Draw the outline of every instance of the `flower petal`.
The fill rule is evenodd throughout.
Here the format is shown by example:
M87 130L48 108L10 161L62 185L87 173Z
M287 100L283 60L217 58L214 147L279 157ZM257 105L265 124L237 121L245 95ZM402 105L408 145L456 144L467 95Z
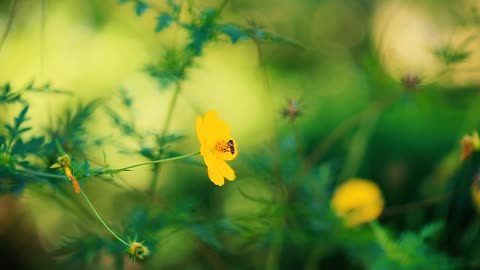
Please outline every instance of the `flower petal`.
M231 181L233 181L235 178L235 173L231 167L223 160L218 160L216 163L218 169L221 174L226 178Z
M219 186L223 186L224 182L224 178L217 169L218 168L212 167L208 167L208 175L210 179L214 184Z
M219 138L230 137L231 135L231 131L230 127L225 121L221 120L218 120L213 123L212 124L212 129L213 129L215 133L215 137Z
M201 145L205 140L206 140L205 135L204 125L203 120L201 116L198 116L196 120L196 127L197 137Z
M214 110L210 110L206 112L204 118L204 125L205 135L207 135L211 133L214 128L215 125L218 120L218 113Z

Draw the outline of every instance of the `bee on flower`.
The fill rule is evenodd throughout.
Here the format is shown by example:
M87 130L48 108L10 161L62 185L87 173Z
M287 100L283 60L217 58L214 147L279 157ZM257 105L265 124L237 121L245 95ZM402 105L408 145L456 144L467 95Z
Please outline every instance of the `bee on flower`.
M218 119L218 112L211 110L206 112L204 117L198 116L196 120L196 125L197 137L201 146L200 151L206 165L209 178L215 185L221 186L224 184L225 178L231 181L235 179L235 171L225 162L235 159L238 154L238 145L234 138L231 135L230 126L225 121Z

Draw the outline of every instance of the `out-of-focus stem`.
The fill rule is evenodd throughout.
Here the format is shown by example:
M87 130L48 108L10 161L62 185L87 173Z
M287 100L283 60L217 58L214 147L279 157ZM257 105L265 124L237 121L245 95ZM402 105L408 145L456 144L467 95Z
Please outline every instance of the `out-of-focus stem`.
M13 0L10 8L8 17L5 30L0 40L0 53L2 49L6 39L10 31L16 11L17 3L18 2L17 0Z
M178 97L181 91L181 86L180 82L176 81L176 86L169 105L167 112L166 119L165 119L163 128L161 134L160 138L164 139L167 134L170 127L174 109L177 103ZM153 175L150 183L149 192L152 196L153 195L155 194L155 190L158 180L158 176L160 172L161 166L159 165L155 166ZM163 146L164 145L160 146L162 148Z
M89 206L105 228L118 240L124 244L124 245L129 246L129 245L126 241L121 238L114 232L113 231L104 220L97 211L93 205L90 201L88 197L84 192L85 191L81 190L81 194L84 198Z

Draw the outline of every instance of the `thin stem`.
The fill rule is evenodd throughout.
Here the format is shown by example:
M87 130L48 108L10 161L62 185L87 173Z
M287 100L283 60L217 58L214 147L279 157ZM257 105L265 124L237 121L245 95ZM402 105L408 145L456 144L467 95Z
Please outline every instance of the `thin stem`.
M0 51L2 50L4 43L10 31L15 15L16 8L17 4L17 0L13 0L11 5L5 30L0 40Z
M315 148L306 161L306 167L312 166L318 160L341 138L348 132L364 120L369 118L373 115L375 115L381 112L386 108L392 104L398 99L401 94L395 92L391 95L388 95L387 97L376 102L367 107L365 111L355 114L351 118L347 119L340 124Z
M38 176L50 178L62 179L66 179L68 178L64 175L58 175L54 174L46 173L35 171L29 169L23 168L20 172L24 172L24 173Z
M104 174L115 174L133 168L146 165L152 164L156 164L171 161L178 160L196 155L200 153L201 152L195 152L197 153L193 153L175 157L170 158L151 161L132 165L125 167L117 169L107 170L102 171L102 172L93 173L90 175L94 176ZM23 168L21 171L27 174L30 174L44 177L60 179L65 179L66 177L67 176L40 172L31 170L29 169Z
M166 118L164 122L164 124L161 135L161 138L164 138L167 134L171 123L173 112L177 102L179 94L180 94L181 90L181 85L177 80L176 85L176 87L169 105L167 112ZM159 176L161 166L157 166L156 165L155 170L150 183L150 187L149 191L153 196L155 192L155 188L157 184L158 174ZM153 161L153 162L144 163L137 166L148 164L160 163L161 162L157 162ZM194 153L196 154L186 155L189 156L194 155L199 153Z
M174 109L176 105L178 98L179 95L181 91L181 86L179 82L176 82L176 87L169 105L167 112L166 118L164 122L164 124L161 135L163 137L165 137L168 132L171 122Z
M279 154L279 146L278 148L279 140L278 131L275 114L276 113L272 112L271 117L271 129L273 132L273 140L271 140L271 147L273 155L273 163L274 165L272 173L280 181L281 175L280 177L279 158L278 160ZM259 65L261 70L265 93L266 96L269 97L273 96L273 92L268 74L268 71L265 62L263 50L259 40L253 39L256 48ZM264 99L269 101L269 98Z
M155 191L154 193L158 180L158 178L160 171L160 166L159 164L155 164L153 168L153 171L151 180L150 184L149 191L151 195L154 195Z
M276 226L272 229L274 230L273 235L273 239L274 243L272 243L269 251L267 255L265 269L268 270L275 270L279 269L279 258L281 254L282 250L282 247L284 239L284 224L283 220L277 220L276 224L273 225Z
M133 165L117 169L112 170L111 172L115 173L118 171L118 172L127 170L133 168L146 165L155 164L171 161L178 160L192 156L199 154L201 152L195 152L197 153L193 153L175 157L164 159L157 160L151 161L146 162ZM109 174L110 172L106 172L106 174Z
M81 190L81 193L84 198L87 202L87 203L95 214L96 216L107 230L117 239L124 244L124 245L129 246L129 245L126 241L121 238L111 229L100 215L96 210L92 203L90 201L86 194L85 194L83 190Z

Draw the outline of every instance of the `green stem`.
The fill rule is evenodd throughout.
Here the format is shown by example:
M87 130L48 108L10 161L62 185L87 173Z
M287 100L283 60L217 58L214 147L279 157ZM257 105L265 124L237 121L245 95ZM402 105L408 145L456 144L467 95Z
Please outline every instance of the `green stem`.
M177 102L179 94L180 94L181 90L181 86L179 82L177 80L176 85L176 87L171 100L168 108L166 117L160 138L164 138L167 134L171 123L173 112ZM150 183L149 193L153 195L154 195L155 191L155 188L157 184L158 174L159 176L161 166L157 166L156 165L155 170ZM138 166L148 164L161 163L159 162L152 162L150 163L145 163ZM160 146L162 148L163 146L164 145ZM197 154L199 153L194 153Z
M124 244L124 245L129 246L129 245L126 241L121 238L111 229L100 215L96 210L92 203L90 201L86 194L85 194L83 190L81 190L81 193L84 198L87 202L87 203L95 214L96 216L107 230L117 239Z
M271 246L267 256L266 261L265 269L268 270L275 270L279 269L279 258L281 254L282 250L282 247L284 239L284 225L282 220L278 220L274 226L275 226L273 234L273 243L271 243Z
M127 246L129 246L129 244L112 231L112 229L108 226L104 220L97 211L93 205L90 201L88 197L84 192L85 191L81 190L81 194L87 202L87 203L97 217L103 225L114 237ZM26 173L44 177L63 179L67 178L65 176L58 175L46 173L34 171L27 169L23 169L22 171Z
M160 166L159 164L155 164L153 168L153 171L151 180L149 189L150 195L154 195L155 187L157 186L158 178L160 171Z
M146 162L133 165L117 169L115 169L111 171L107 171L106 174L115 173L128 170L129 169L137 167L146 165L155 164L171 161L183 159L185 158L199 154L201 153L199 152L195 152L197 153L193 153L175 157L164 159L157 160L151 161Z
M24 168L18 172L22 172L28 174L44 177L60 179L66 179L68 178L64 175L59 175L47 173L40 172L31 170Z
M380 113L398 100L398 98L402 96L402 92L396 92L396 91L391 94L369 105L364 111L356 113L352 117L347 119L343 121L331 132L327 136L312 152L305 161L305 167L311 167L317 161L321 159L326 152L341 138L355 127L364 120L376 115Z
M181 86L179 82L177 82L176 85L176 87L169 105L167 112L166 118L164 122L164 124L161 135L163 137L165 137L168 131L170 126L173 113L175 107L178 99L178 97L181 91Z
M195 152L197 153L193 153L175 157L170 158L151 161L137 164L117 169L106 170L99 172L94 172L90 174L93 176L104 174L115 174L120 172L129 170L129 169L141 166L152 164L156 164L171 161L178 160L196 155L200 153L201 152ZM51 178L62 179L66 179L66 176L40 172L31 170L29 169L24 168L19 172L25 172L23 173L39 176Z

